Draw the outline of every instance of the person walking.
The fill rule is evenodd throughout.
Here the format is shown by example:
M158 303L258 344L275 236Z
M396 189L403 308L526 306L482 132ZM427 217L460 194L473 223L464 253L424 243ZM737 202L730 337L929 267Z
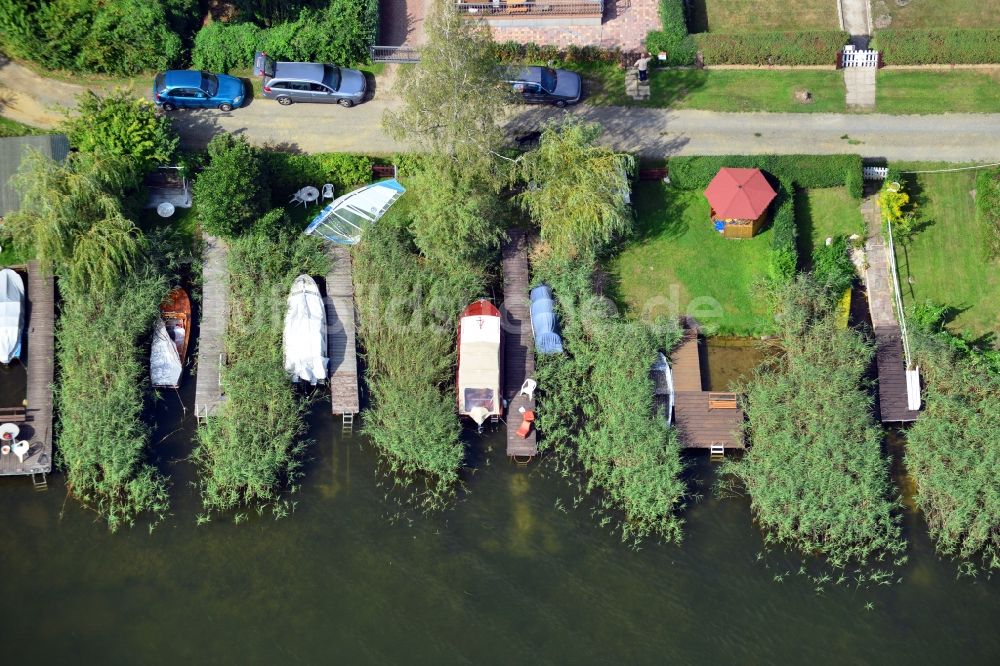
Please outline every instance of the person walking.
M638 73L638 80L645 83L648 79L648 69L651 58L649 53L643 52L638 60L634 64Z

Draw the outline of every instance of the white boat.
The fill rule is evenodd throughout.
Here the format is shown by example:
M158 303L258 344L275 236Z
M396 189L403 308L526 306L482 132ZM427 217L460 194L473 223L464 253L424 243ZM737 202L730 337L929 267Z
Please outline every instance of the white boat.
M177 388L180 384L191 333L191 303L186 291L179 286L170 291L160 307L161 314L155 324L150 357L150 375L152 386Z
M284 358L284 368L294 382L304 381L314 385L327 379L327 335L325 307L319 290L313 278L307 275L300 275L295 281L288 297L283 336Z
M667 405L666 416L668 425L672 425L672 419L675 399L671 368L664 353L659 352L657 362L653 364L651 372L655 385L655 390L657 395L667 395Z
M458 337L457 401L459 414L470 417L481 427L488 417L502 415L501 390L501 357L502 339L501 318L499 310L485 299L479 299L464 310L460 318Z
M0 269L0 363L7 365L14 359L19 358L21 353L24 318L24 303L25 291L22 278L18 273L10 269Z

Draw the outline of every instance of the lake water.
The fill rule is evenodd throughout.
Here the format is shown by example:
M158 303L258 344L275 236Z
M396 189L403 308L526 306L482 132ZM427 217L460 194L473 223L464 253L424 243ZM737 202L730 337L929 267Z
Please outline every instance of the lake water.
M1000 658L1000 633L995 629L1000 583L985 578L956 580L954 564L936 559L919 515L905 514L910 560L899 572L903 582L883 587L829 586L818 595L809 579L795 574L800 560L775 553L758 562L763 540L751 521L747 500L712 498L713 468L703 456L689 459L705 498L686 509L685 542L680 546L651 543L632 551L591 515L592 501L572 509L575 489L543 463L520 468L506 461L500 432L469 442L477 468L466 475L468 492L447 512L391 519L397 510L376 473L376 456L359 435L344 437L322 402L311 416L314 444L295 512L286 519L255 518L238 527L226 520L195 526L199 503L189 462L194 382L188 379L180 394L170 391L155 408L157 462L173 476L173 514L151 534L141 526L112 536L97 517L66 497L61 475L52 475L47 493L34 493L27 478L0 479L0 582L3 605L3 662L200 663L313 663L334 658L344 663L760 663L997 663Z

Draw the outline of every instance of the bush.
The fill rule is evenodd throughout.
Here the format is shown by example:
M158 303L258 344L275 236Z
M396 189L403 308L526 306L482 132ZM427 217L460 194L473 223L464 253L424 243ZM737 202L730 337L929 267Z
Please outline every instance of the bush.
M494 57L500 62L517 64L555 61L566 62L574 62L617 63L621 61L622 53L619 48L606 49L594 46L577 46L571 45L563 49L550 45L539 45L535 43L521 43L513 41L494 43Z
M50 69L97 72L123 76L129 76L148 69L164 69L174 64L181 56L181 40L170 28L167 13L161 0L121 0L117 2L99 2L95 0L37 0L27 3L16 0L0 0L0 44L8 54L30 60Z
M215 136L208 145L209 165L196 178L193 189L193 196L198 201L197 212L202 228L209 234L230 238L248 229L270 206L270 194L266 179L266 170L259 150L249 144L245 137L223 133Z
M663 51L667 53L666 65L690 65L696 57L697 47L688 30L683 0L660 0L659 11L662 29L658 31L652 31L648 33L645 42L646 50L653 54Z
M263 157L269 174L272 200L285 202L291 194L309 183L318 187L327 183L332 183L338 196L356 187L371 182L374 159L368 156L343 153L294 154L276 151L264 152Z
M200 29L195 37L192 53L192 63L194 68L216 72L228 72L233 69L251 66L254 54L260 44L263 30L257 26L249 23L240 23L230 24L219 22L213 22Z
M978 222L984 226L987 234L985 252L989 258L994 258L1000 255L1000 169L981 170L977 176L976 185L976 214Z
M847 239L843 236L837 236L830 245L823 245L815 250L812 257L813 268L812 272L814 280L827 291L831 298L838 298L853 285L857 274L855 267L850 257Z
M749 65L835 65L836 55L848 40L850 35L841 31L805 31L801 32L761 32L726 34L714 33L701 33L694 36L696 47L701 52L706 65L744 64Z
M938 29L886 29L876 31L871 47L882 52L885 64L891 65L942 64L987 64L1000 63L1000 29L977 29L942 28Z
M772 225L774 232L772 239L772 251L770 261L770 277L780 283L786 283L791 281L795 274L798 262L797 239L798 232L794 210L793 184L789 181L781 180L778 190L778 195L772 205L773 217Z
M754 167L759 168L781 179L793 180L799 187L834 187L847 185L853 194L861 195L856 186L857 177L861 175L861 158L857 155L732 155L728 156L707 156L671 157L668 162L670 180L676 186L685 189L700 189L706 187L721 167Z
M888 461L882 456L882 431L872 417L872 399L863 380L875 350L856 331L839 329L824 292L803 276L778 291L775 306L781 320L784 355L777 363L756 373L745 388L745 407L751 446L742 460L726 462L722 472L732 474L750 495L754 518L765 532L765 543L787 545L807 556L822 554L837 568L875 556L900 555L906 550L899 523L898 505L890 484Z
M76 113L64 122L61 129L66 133L72 145L82 152L133 159L140 171L148 171L160 164L168 163L173 157L178 143L178 138L170 122L166 117L157 114L154 105L146 100L137 98L130 93L120 90L102 97L90 91L78 95Z

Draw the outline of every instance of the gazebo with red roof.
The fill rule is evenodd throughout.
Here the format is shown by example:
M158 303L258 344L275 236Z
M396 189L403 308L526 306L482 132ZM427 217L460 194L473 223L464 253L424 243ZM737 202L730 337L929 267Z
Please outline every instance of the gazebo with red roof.
M760 170L755 168L721 168L704 192L711 209L710 215L715 228L727 238L750 238L756 234L764 224L769 206L777 194Z

